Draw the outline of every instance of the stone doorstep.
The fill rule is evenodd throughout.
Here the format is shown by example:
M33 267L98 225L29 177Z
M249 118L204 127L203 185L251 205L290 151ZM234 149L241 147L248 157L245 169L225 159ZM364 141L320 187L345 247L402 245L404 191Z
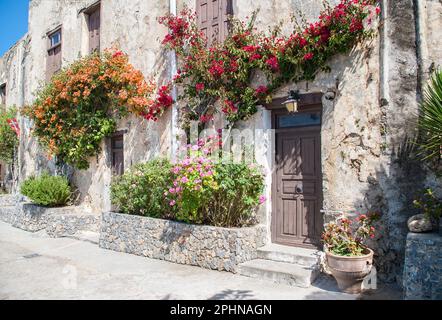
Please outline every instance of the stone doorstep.
M281 245L270 243L265 246L258 249L257 254L259 259L270 260L279 262L283 262L301 265L301 266L314 267L320 263L320 259L322 252L318 250L309 249L297 247L293 247Z
M301 287L309 287L319 274L320 267L321 251L296 247L286 246L271 243L257 250L257 259L246 262L238 266L238 273L246 276L265 279L279 283Z
M240 264L238 267L238 273L245 276L267 280L269 280L277 283L307 288L310 286L319 274L319 268L311 268L291 263L274 261L262 259L256 259Z

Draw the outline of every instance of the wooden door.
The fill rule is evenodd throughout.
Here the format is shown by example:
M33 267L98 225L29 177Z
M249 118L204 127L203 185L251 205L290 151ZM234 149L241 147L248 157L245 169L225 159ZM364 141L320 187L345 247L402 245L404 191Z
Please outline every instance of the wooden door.
M208 44L210 45L214 42L222 42L228 34L229 29L228 22L229 16L233 14L232 0L196 0L196 9L198 20L198 24L200 29L204 34L208 40Z
M274 111L274 117L276 145L275 169L273 179L273 189L272 238L273 242L286 245L306 247L313 247L318 246L323 225L322 216L320 211L322 199L321 149L320 134L321 110L316 108L303 112L289 114L285 111Z
M99 7L89 14L89 49L90 53L94 52L95 51L100 51L100 9Z

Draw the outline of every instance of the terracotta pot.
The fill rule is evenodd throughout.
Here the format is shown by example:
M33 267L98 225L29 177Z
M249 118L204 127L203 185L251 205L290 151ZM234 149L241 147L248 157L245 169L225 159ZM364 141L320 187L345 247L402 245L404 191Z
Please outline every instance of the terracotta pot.
M326 251L327 264L331 272L338 284L339 289L346 293L356 294L362 291L361 287L364 279L371 271L373 260L373 250L366 248L366 254L362 256L339 256Z

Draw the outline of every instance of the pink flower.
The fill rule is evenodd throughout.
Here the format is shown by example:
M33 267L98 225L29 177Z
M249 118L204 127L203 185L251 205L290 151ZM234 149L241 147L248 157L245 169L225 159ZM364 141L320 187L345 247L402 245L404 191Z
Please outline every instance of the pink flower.
M203 90L204 90L205 86L204 83L197 83L195 87L197 92L199 92Z
M278 60L275 56L271 56L270 58L266 60L266 64L274 71L277 71L279 69L279 65Z
M177 203L175 202L177 201L174 200L170 201L169 205L172 206L173 206Z
M313 53L308 53L304 55L303 59L306 61L313 59L314 55Z
M256 53L252 55L249 60L250 62L261 59L262 56L259 54Z
M268 88L266 86L262 86L262 85L258 87L255 91L256 95L260 96L266 94L267 94Z
M175 189L174 188L170 188L169 191L171 194L175 193Z
M259 203L262 204L267 200L265 196L263 195L262 194L259 198Z
M187 177L182 177L181 180L182 183L187 183L189 181Z
M380 7L376 7L376 13L378 16L381 12L381 8Z

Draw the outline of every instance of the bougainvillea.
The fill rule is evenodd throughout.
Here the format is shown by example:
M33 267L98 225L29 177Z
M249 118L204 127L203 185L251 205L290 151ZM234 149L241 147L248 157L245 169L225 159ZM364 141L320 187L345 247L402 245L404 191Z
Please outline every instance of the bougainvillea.
M131 113L154 121L172 103L167 95L168 86L161 87L156 97L156 87L154 83L146 81L142 73L134 68L128 61L128 56L118 50L112 49L100 54L96 53L79 60L55 75L51 80L38 94L34 104L24 109L24 114L34 121L33 133L50 154L56 156L60 160L81 169L89 168L88 158L98 153L102 139L113 133L116 129L117 120Z
M14 153L18 144L19 130L18 124L15 118L16 114L16 108L11 108L7 110L0 110L0 160L4 161L7 163L12 163L14 158Z
M182 94L179 98L185 101L184 126L191 120L209 121L214 113L222 111L230 122L245 119L257 111L256 106L263 101L270 101L272 92L283 84L291 81L312 80L318 72L328 70L327 61L335 54L347 52L359 42L370 36L371 31L364 23L369 24L380 11L376 6L377 0L343 0L335 7L326 5L317 22L310 24L296 24L293 33L288 36L283 36L276 27L270 36L258 31L254 28L255 13L247 24L236 19L231 19L229 35L223 43L214 43L209 48L205 38L198 28L194 14L186 8L178 16L168 15L160 18L159 22L168 27L170 31L162 42L165 47L175 51L180 61L180 70L172 81L182 86ZM258 70L263 72L267 79L267 85L256 88L252 84L253 75Z

